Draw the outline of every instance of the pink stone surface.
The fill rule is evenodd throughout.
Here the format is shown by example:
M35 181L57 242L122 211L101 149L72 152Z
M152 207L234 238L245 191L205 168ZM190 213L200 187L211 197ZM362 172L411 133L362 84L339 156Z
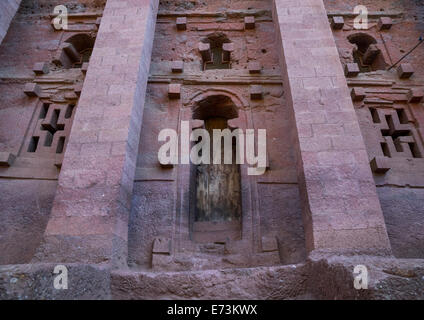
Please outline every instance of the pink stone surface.
M381 17L378 22L378 29L381 30L389 30L392 26L393 23L391 18L389 17Z
M255 27L255 17L253 16L246 16L244 20L246 30L247 29L254 29Z
M178 30L186 30L187 28L187 18L185 17L178 17L176 20L176 25Z
M415 45L421 32L423 7L412 1L378 0L365 3L371 12L369 29L355 31L351 13L361 1L293 0L206 1L98 0L62 1L71 8L70 30L61 31L50 28L51 0L27 0L7 27L3 26L13 12L3 6L19 1L5 0L0 5L0 37L8 31L0 47L0 153L0 299L77 299L172 298L237 299L356 299L419 298L423 297L424 181L424 151L423 64L419 49L411 54L396 68L386 70ZM205 117L228 116L229 129L267 129L267 161L265 174L256 177L246 175L247 165L241 165L240 184L241 221L230 223L194 223L195 211L193 207L193 165L160 166L157 157L159 131L171 128L181 135L181 119L189 122L189 131L205 127ZM72 285L69 290L52 290L52 268L59 262L69 266ZM352 268L365 263L371 274L370 290L353 290ZM39 138L36 150L31 151L32 137ZM205 63L219 68L205 70Z
M170 84L168 90L168 95L170 99L176 99L180 98L181 94L181 84Z
M173 61L172 64L172 72L177 73L182 73L184 69L184 62L182 61Z
M412 65L408 63L401 63L397 68L397 70L399 78L404 79L410 78L414 73L414 69Z
M357 63L347 63L345 66L345 75L348 77L354 77L358 75L360 71Z
M48 63L43 62L39 62L35 64L34 63L33 71L34 73L39 75L42 74L47 74L49 72L49 68L47 64Z
M250 61L248 67L249 67L249 71L251 74L255 74L260 73L262 68L261 69L261 64L259 62L255 61Z
M250 87L250 95L251 99L256 100L262 99L263 95L263 89L261 85L253 85L251 86Z
M333 18L332 16L331 22L332 28L338 30L343 28L344 24L344 20L342 16L334 16Z
M353 101L360 101L364 100L364 99L366 95L365 89L360 87L356 87L351 89L351 97Z
M106 5L97 39L82 91L72 133L67 144L71 147L65 155L59 180L58 192L54 202L50 220L46 229L44 242L39 251L39 259L44 260L57 259L63 252L56 252L56 242L73 236L75 241L82 244L85 239L90 239L81 247L72 247L74 259L78 261L96 260L103 255L103 259L117 263L124 263L126 249L128 217L135 170L135 159L140 131L144 98L153 40L154 30L158 0L140 2L109 0ZM113 70L119 70L121 81L112 80L109 76ZM126 147L113 154L109 151L117 144L122 144ZM109 125L109 115L114 112L113 126ZM91 145L92 148L81 148L78 152L76 146ZM94 246L100 251L90 255ZM113 97L119 97L119 104L114 103ZM90 249L90 241L96 241L95 245ZM120 26L114 23L122 17ZM133 63L137 63L140 67L134 68ZM115 31L109 31L112 24ZM91 116L95 110L96 116ZM89 109L91 113L84 112Z
M27 96L32 97L37 97L41 95L41 89L39 85L35 83L27 83L24 88L24 92Z
M0 45L7 33L10 24L18 9L21 2L21 0L9 0L5 1L0 2L0 12L2 13L0 17Z
M277 21L283 49L281 59L283 75L289 84L289 94L296 124L298 128L306 124L312 127L312 136L299 136L298 141L299 163L298 167L303 209L307 246L309 251L322 249L340 251L371 251L385 253L390 253L390 246L381 208L369 165L364 142L360 139L352 140L348 145L339 146L332 143L339 139L350 139L362 136L358 125L348 132L342 127L338 127L328 121L332 119L332 113L336 111L345 112L347 117L344 124L357 122L356 117L344 76L342 66L338 58L338 53L326 15L323 3L319 0L313 1L316 6L310 7L310 1L275 0L274 17ZM326 70L332 70L328 75L300 75L295 73L296 66L301 65L314 67L317 63ZM298 20L307 19L312 23L301 30L293 30L290 18ZM319 102L322 108L304 111L301 105ZM367 194L369 208L362 207L357 201L363 198L363 193ZM300 48L300 43L320 38L320 42L315 45L311 41L309 46ZM340 102L334 109L333 100L329 98L330 94L337 95ZM297 7L296 13L286 9L295 3ZM325 110L326 105L333 105L332 109ZM325 47L321 44L328 39ZM302 49L302 56L297 52ZM344 205L349 202L349 206Z
M411 103L417 103L421 102L424 96L424 90L422 89L416 88L412 88L408 93L408 102Z

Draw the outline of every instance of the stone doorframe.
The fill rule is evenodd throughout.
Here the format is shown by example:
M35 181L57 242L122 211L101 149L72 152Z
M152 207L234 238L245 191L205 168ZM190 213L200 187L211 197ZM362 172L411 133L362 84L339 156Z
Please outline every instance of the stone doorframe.
M191 231L194 218L195 205L192 190L185 192L186 188L192 188L193 184L191 182L193 165L182 165L177 167L177 186L178 194L177 198L176 225L173 236L175 253L183 249L190 248L194 249L195 244L191 238ZM237 241L242 243L243 248L248 248L251 253L259 252L260 248L260 218L258 208L258 203L253 203L255 198L254 194L257 193L256 180L256 176L248 176L247 172L248 164L240 164L241 190L241 204L242 208L241 225L241 240ZM193 111L197 104L207 98L213 96L224 96L230 98L237 109L238 118L229 120L230 127L238 127L244 131L249 128L256 129L251 113L249 101L242 95L226 88L218 87L195 91L197 92L182 102L182 107L180 110L180 121L190 121L190 132L198 126L199 120L193 119ZM249 87L246 87L245 94L247 97ZM179 123L178 131L180 135L181 128Z

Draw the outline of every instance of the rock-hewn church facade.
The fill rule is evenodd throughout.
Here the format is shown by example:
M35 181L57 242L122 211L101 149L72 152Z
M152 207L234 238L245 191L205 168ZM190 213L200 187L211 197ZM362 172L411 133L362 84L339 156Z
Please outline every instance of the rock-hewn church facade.
M267 0L162 1L156 0L9 0L0 2L0 299L371 299L424 298L424 44L424 6L421 1ZM249 164L162 164L158 161L159 133L170 128L182 136L198 129L266 130L266 167L263 174L248 175ZM58 264L68 268L69 288L63 291L53 288L54 269ZM355 266L365 266L368 273L368 290L354 288ZM66 28L57 28L55 6L67 7ZM368 16L358 19L357 5Z

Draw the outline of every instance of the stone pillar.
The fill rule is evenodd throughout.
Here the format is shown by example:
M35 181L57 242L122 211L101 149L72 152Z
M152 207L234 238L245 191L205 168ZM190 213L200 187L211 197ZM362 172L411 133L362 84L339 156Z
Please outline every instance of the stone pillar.
M275 0L273 13L279 41L281 45L281 63L288 101L298 135L298 176L303 205L303 215L308 251L353 252L387 254L391 251L384 220L371 171L367 154L338 53L322 0Z
M8 31L10 24L16 13L18 9L21 2L21 0L4 0L0 1L0 44L1 44Z
M146 90L159 0L108 0L105 9L84 84L65 155L59 179L59 183L50 219L46 229L44 241L36 255L35 260L53 262L107 263L118 266L126 263L127 253L128 221Z

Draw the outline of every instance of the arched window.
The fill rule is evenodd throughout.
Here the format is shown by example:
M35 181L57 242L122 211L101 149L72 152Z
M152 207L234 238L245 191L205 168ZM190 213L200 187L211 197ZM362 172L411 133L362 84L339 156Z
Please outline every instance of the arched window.
M70 68L80 68L84 62L89 62L90 57L94 46L95 39L87 34L78 34L71 37L65 41L61 47L61 50L58 54L54 59L53 62L57 65L61 66L67 69Z
M199 49L202 55L203 65L203 70L220 69L231 69L231 53L234 49L233 44L224 33L213 33L204 38L199 45Z
M354 61L358 64L361 72L368 72L378 70L384 70L387 66L384 60L383 54L377 44L377 41L371 36L365 33L356 33L349 36L348 37L349 42L355 45L355 47L352 52Z

